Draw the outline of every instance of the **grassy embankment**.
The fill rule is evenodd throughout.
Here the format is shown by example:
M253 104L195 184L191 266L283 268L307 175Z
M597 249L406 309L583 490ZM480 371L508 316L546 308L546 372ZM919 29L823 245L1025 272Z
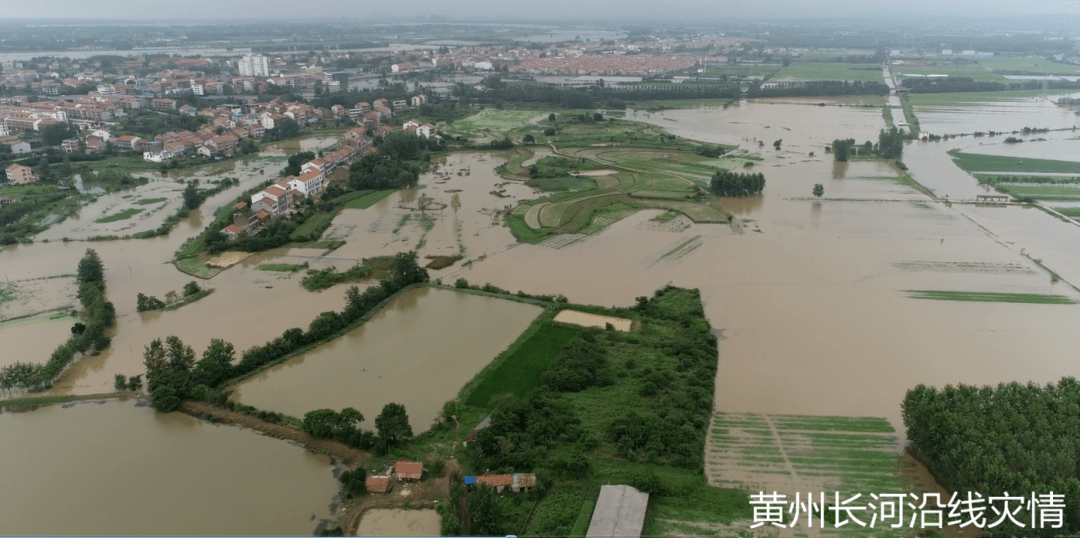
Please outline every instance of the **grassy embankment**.
M994 102L1021 99L1036 98L1040 97L1075 93L1075 90L1019 90L976 92L915 93L905 93L905 98L909 99L914 106L924 107L974 106Z
M696 222L726 222L731 217L711 202L712 197L704 193L711 175L718 169L740 167L753 160L744 155L716 158L705 157L694 152L711 146L669 135L661 127L618 119L582 120L577 112L559 112L554 122L545 118L533 124L519 124L512 134L521 137L531 135L537 140L537 146L521 146L507 153L508 162L498 169L503 178L524 182L538 189L552 191L552 195L523 202L506 215L506 222L519 241L535 243L565 233L585 234L594 233L639 209L648 208L668 209L682 212ZM522 164L534 157L533 148L539 148L549 144L557 154L538 159L535 174ZM591 175L599 170L609 170L609 174ZM488 113L489 118L506 110ZM723 147L728 152L735 147Z

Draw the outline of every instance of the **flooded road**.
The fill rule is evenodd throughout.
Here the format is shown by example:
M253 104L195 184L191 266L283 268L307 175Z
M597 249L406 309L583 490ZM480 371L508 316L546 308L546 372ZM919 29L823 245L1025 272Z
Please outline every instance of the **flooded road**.
M362 426L371 430L385 403L400 403L406 407L414 433L426 431L438 417L444 403L455 398L461 387L516 339L542 310L537 306L461 292L419 286L401 293L364 324L346 335L243 381L232 396L236 400L259 409L282 412L299 418L309 411L324 408L339 410L348 406L359 410L367 420Z
M293 536L310 535L318 523L311 518L330 518L330 503L338 488L327 459L283 442L234 427L212 425L178 413L162 415L133 403L115 401L101 404L83 402L66 409L55 405L28 412L0 414L0 477L0 526L4 534L29 536L122 535L278 535Z

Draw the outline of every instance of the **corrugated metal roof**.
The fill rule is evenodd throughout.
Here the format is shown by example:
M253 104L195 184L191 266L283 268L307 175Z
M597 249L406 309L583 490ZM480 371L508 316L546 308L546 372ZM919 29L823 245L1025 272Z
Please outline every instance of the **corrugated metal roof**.
M604 485L601 490L586 537L587 538L640 537L643 529L645 515L648 502L648 494L639 491L632 487L624 485Z

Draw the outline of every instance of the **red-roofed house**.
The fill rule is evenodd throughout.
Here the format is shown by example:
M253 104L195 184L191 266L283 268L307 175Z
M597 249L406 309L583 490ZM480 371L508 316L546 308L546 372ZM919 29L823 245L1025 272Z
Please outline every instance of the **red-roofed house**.
M395 465L395 474L398 478L398 480L418 480L422 477L423 469L422 463L416 462L397 462Z
M504 474L500 475L476 476L476 483L485 485L494 488L497 492L501 492L506 488L513 486L513 474Z
M243 231L239 226L235 225L229 225L220 231L230 240L235 240Z
M365 482L367 491L373 493L388 493L390 486L390 477L386 476L368 476Z

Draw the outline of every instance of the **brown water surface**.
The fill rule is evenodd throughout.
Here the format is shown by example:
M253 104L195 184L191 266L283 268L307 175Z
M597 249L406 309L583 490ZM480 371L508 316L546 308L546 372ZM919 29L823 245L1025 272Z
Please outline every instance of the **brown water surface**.
M462 385L511 344L541 311L541 307L511 301L428 287L419 287L402 292L364 324L346 335L244 381L233 394L234 399L257 408L281 412L297 417L316 409L354 407L366 417L365 427L370 428L386 403L400 403L406 407L414 433L425 431L441 413L443 404L456 396Z
M310 535L317 522L311 518L330 518L330 505L337 490L330 463L324 458L278 440L233 427L208 424L178 413L163 415L129 402L83 403L67 408L51 406L28 412L0 414L0 477L0 532L6 535L58 536L189 535Z

